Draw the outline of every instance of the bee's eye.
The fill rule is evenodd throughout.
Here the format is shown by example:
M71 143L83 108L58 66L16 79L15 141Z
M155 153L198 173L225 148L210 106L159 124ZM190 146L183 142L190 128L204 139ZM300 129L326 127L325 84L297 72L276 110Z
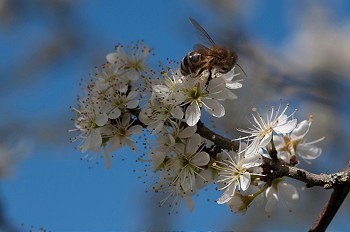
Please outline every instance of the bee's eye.
M197 53L190 54L190 57L189 57L191 61L193 64L197 64L197 63L201 62L201 54Z

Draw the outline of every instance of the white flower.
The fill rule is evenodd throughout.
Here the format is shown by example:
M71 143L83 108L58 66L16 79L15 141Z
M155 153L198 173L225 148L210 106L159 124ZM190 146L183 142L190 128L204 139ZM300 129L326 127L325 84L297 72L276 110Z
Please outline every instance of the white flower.
M139 102L140 101L134 98L139 94L137 91L130 91L127 95L123 92L118 92L112 95L109 99L110 106L110 110L108 115L110 119L115 119L119 117L126 109L134 109L138 106Z
M219 118L225 115L225 110L222 104L219 103L218 100L223 100L227 98L227 96L224 90L225 88L225 81L221 78L215 78L210 81L208 86L206 86L206 81L200 81L195 78L190 78L192 79L187 79L184 83L184 88L183 90L186 97L185 103L188 104L185 113L185 119L186 123L190 126L194 126L199 120L201 116L201 107L203 106L206 111L215 117Z
M132 81L136 81L140 76L141 72L149 70L146 61L147 57L151 51L146 45L141 42L137 42L134 46L128 46L124 47L120 45L116 46L116 53L111 53L106 56L107 61L111 64L118 64L118 67L122 66L125 72L124 74L128 79Z
M175 181L179 181L180 185L184 192L191 191L195 190L195 180L196 176L201 177L198 172L203 169L202 167L208 164L210 159L209 154L200 150L201 144L202 146L200 134L195 134L190 137L187 141L185 145L181 144L177 144L176 147L174 156L170 159L170 163L169 167L176 175Z
M238 153L234 152L235 151L223 152L229 158L221 161L216 161L212 164L214 168L219 171L218 176L217 184L222 185L218 190L225 190L222 195L217 201L218 204L222 204L226 203L231 200L234 196L235 192L239 189L243 191L247 190L251 182L251 175L261 175L258 173L252 173L251 168L260 166L262 162L261 161L261 156L258 154L244 154L245 149L245 145L241 143Z
M185 101L185 96L179 91L184 87L182 86L183 82L183 76L178 74L181 74L180 70L174 71L171 69L169 72L171 73L164 73L163 76L162 82L159 84L152 85L152 95L154 94L156 98L158 98L162 100L163 101L167 100L173 97L174 94L179 95L174 97L178 99L179 102L179 98L182 97L181 102Z
M151 134L158 134L164 127L165 123L169 123L171 125L176 126L177 124L174 119L182 119L184 115L182 109L179 105L182 101L175 98L170 99L172 100L167 100L163 102L155 100L149 101L146 107L139 113L139 118L144 124L148 125L148 128L151 132Z
M258 148L262 148L268 145L271 141L274 132L278 134L285 134L290 132L296 127L297 121L296 119L289 120L290 117L293 116L296 110L288 116L285 113L289 106L288 103L281 113L280 110L281 106L280 104L276 112L272 106L270 114L267 114L265 122L255 107L252 111L256 113L256 117L253 113L252 115L255 123L250 122L253 127L248 129L249 130L239 129L238 130L249 135L236 140L241 140L246 139L252 141L248 149L255 152Z
M159 181L153 187L154 191L157 192L161 192L166 195L165 196L159 203L160 206L163 206L166 201L170 200L170 208L171 206L170 214L174 209L178 204L182 197L185 201L190 211L192 211L194 207L194 205L189 195L192 193L187 193L182 189L180 179L175 177L173 172L169 169L163 169L161 172Z
M306 142L304 138L308 132L312 122L311 117L310 120L305 120L299 123L294 130L289 133L285 134L282 136L278 136L274 138L276 149L279 153L278 155L284 160L289 161L291 157L299 156L306 161L310 160L315 159L321 155L322 149L312 145L321 141L325 138L324 137L314 141Z
M273 212L272 211L275 207L280 199L281 197L287 204L291 204L293 203L299 199L299 195L298 192L294 186L290 184L283 182L283 179L275 179L272 184L268 189L267 187L266 194L267 202L265 207L265 211L269 213Z
M226 88L225 91L225 92L227 95L228 96L227 99L237 99L238 97L233 93L229 90L237 89L241 88L243 84L239 83L243 80L233 80L233 78L241 74L237 73L236 75L235 71L235 67L228 72L224 74L221 74L220 77L224 79Z
M135 152L136 148L134 140L130 137L133 135L141 133L143 129L141 125L136 125L132 126L132 122L133 123L130 119L130 114L127 113L123 115L121 119L116 119L116 123L112 125L112 124L109 126L110 132L108 143L109 141L109 147L108 152L110 152L123 147L126 145L129 146Z
M75 122L76 130L80 130L82 133L76 137L78 139L83 139L83 145L79 146L83 153L89 150L95 152L99 150L102 144L102 138L100 128L106 125L108 121L108 117L105 112L101 112L97 102L95 102L95 105L90 105L84 106L83 103L80 110L74 108L70 108L77 113L77 118ZM75 131L74 129L69 131Z

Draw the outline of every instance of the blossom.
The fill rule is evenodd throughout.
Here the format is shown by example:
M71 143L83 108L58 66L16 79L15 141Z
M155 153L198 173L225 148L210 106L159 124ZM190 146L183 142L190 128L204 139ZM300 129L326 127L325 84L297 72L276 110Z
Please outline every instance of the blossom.
M258 173L253 173L250 169L261 165L261 156L258 154L248 154L244 153L246 145L241 143L238 153L231 151L228 152L224 151L224 154L228 157L221 161L216 161L212 164L213 168L219 170L217 183L223 186L218 188L218 190L225 190L222 195L217 201L218 204L223 204L228 202L234 197L236 190L240 190L244 191L247 190L251 182L251 175L261 175Z
M109 125L110 135L108 136L109 138L109 147L108 152L113 151L126 145L130 147L131 149L135 151L136 149L135 143L131 136L137 134L141 133L143 129L141 125L133 125L132 127L133 121L129 120L131 118L129 113L125 113L127 114L122 115L122 119L118 118L114 124Z
M148 125L148 128L151 132L151 134L158 134L163 128L166 122L173 126L177 125L174 119L182 119L184 115L182 109L179 105L182 101L180 97L178 100L175 96L174 98L165 100L166 101L160 101L156 99L148 101L148 103L144 109L142 109L139 115L139 119L145 124Z
M238 98L235 94L231 92L231 90L236 89L242 88L241 80L233 80L233 78L241 74L237 73L236 75L235 71L235 67L234 67L228 72L223 74L219 73L217 73L221 75L219 76L224 79L226 88L224 89L225 93L229 96L228 99L236 99Z
M208 86L206 85L206 81L200 81L195 78L190 78L192 79L187 79L184 83L184 89L183 91L186 97L185 103L188 104L185 113L185 119L186 123L190 126L196 125L201 116L201 107L204 107L205 110L212 115L219 118L225 115L225 110L222 104L219 103L218 100L224 100L229 96L224 92L225 86L225 81L221 78L215 78L210 81Z
M179 205L179 202L181 198L185 200L186 204L190 211L192 211L194 207L194 205L189 195L192 193L187 193L182 189L181 184L181 180L175 176L171 169L162 169L160 175L159 181L151 188L153 188L155 192L161 192L166 195L165 196L159 203L160 206L163 206L165 202L172 198L170 206L171 208L170 213L174 210L175 206Z
M69 131L74 131L78 130L81 131L81 134L77 136L77 139L83 139L83 145L79 146L83 153L90 149L91 151L96 152L100 149L102 143L102 139L101 132L100 128L106 125L108 121L108 117L106 113L101 111L97 100L94 105L89 104L85 106L83 103L79 109L73 108L70 108L77 113L77 117L75 123L76 129Z
M307 161L310 160L315 159L321 155L322 149L315 146L314 144L324 139L324 137L314 141L306 142L304 138L308 132L312 122L312 118L309 120L305 120L301 122L296 126L294 130L289 133L285 134L282 136L278 136L274 138L274 142L276 147L276 150L280 153L278 154L283 160L288 160L292 157L299 155L303 159Z
M124 111L125 114L126 109L134 109L138 106L139 102L140 101L134 98L139 94L137 91L130 91L128 94L124 92L118 92L112 95L109 99L110 110L108 116L111 119L115 119L119 117Z
M117 65L117 67L122 67L124 71L124 75L131 81L136 81L140 77L140 73L149 69L146 61L147 57L151 51L151 49L140 41L133 46L129 46L124 47L120 45L116 45L116 52L110 53L106 56L107 61L111 64Z
M281 198L283 198L284 202L288 203L289 204L293 203L297 200L299 199L299 194L295 187L293 185L283 182L285 180L282 178L278 179L275 179L269 188L267 188L266 193L267 202L265 206L265 211L269 213L273 212L272 211L275 207L280 199Z
M203 169L202 167L208 164L210 159L209 154L201 150L200 148L202 144L201 142L201 138L199 134L195 134L188 139L187 138L186 144L177 144L174 156L170 159L169 164L170 169L176 174L175 181L180 181L180 185L184 192L191 191L195 190L195 180L196 176L202 177L199 175L199 171Z
M267 116L265 121L256 109L257 108L253 108L253 112L257 115L252 114L253 119L254 123L250 122L253 127L248 129L249 130L239 129L237 130L250 135L237 139L240 140L247 139L252 141L248 149L252 151L267 146L271 141L274 132L280 134L285 134L290 132L296 127L297 123L297 119L293 119L289 120L290 117L293 116L296 110L288 116L285 113L289 106L288 103L285 107L280 114L281 104L275 113L274 107L271 107L271 112Z

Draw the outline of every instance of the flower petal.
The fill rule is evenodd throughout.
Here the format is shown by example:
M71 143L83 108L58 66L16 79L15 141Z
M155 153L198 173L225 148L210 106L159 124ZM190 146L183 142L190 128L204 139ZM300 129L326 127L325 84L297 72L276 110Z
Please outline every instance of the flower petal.
M266 190L266 194L267 202L265 206L265 211L269 213L271 213L273 209L274 209L278 202L279 197L278 199L277 191L274 187L270 187Z
M196 153L201 144L201 138L199 134L193 134L195 135L191 136L186 145L185 149L186 149L185 151L186 155L192 155Z
M203 99L203 105L206 111L215 117L217 117L219 118L225 115L225 110L223 106L216 100L212 99Z
M293 185L283 182L278 184L278 192L280 193L284 200L288 202L288 203L292 203L299 199L299 195L297 190Z
M189 126L187 127L182 131L178 134L179 139L180 138L188 138L192 136L197 130L197 126L195 124L194 126Z
M288 121L284 123L282 123L279 125L275 127L274 126L274 130L277 134L278 133L286 134L290 132L296 127L297 123L297 119L293 119L293 120Z
M103 126L107 123L108 119L108 117L106 113L104 112L97 112L96 115L95 121L96 119L96 124L99 126Z
M140 125L133 125L135 126L131 126L128 130L131 134L138 134L142 132L143 131L143 127Z
M208 164L210 160L210 157L208 153L204 152L200 152L198 153L192 158L191 162L197 166L204 166Z
M126 107L130 109L134 109L138 106L139 102L139 100L132 100L128 102L127 101Z
M217 203L220 204L224 204L231 200L235 193L236 188L237 186L235 182L231 184L224 192L221 197L217 199Z
M171 111L171 115L175 118L178 119L182 119L184 114L181 108L182 107L177 106L175 107L173 107Z
M301 157L306 160L310 160L315 159L321 155L322 151L322 149L310 144L304 143L306 144L299 144L296 149L298 155Z
M108 114L110 115L108 115L110 119L114 119L118 118L121 114L121 112L119 108L115 108Z
M250 174L251 173L246 172L242 174L242 176L241 174L239 178L240 182L239 180L240 184L240 189L243 191L247 190L249 186L251 181Z
M201 116L201 112L199 107L197 103L196 102L192 102L186 109L185 114L185 118L186 122L189 126L193 126L196 125L199 120Z
M308 132L311 125L311 122L307 120L303 120L303 121L299 123L293 131L291 135L292 140L299 139L303 138Z

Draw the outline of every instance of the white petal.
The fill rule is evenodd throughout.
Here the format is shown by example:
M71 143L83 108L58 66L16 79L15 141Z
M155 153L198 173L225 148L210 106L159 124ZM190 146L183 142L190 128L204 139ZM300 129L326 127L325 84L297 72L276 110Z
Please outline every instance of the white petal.
M201 144L201 138L199 134L193 134L195 135L191 136L186 145L186 155L191 155L196 153Z
M298 155L304 159L306 160L310 160L315 159L321 155L322 151L322 149L310 144L299 144L296 149Z
M203 99L203 105L206 111L212 115L219 118L225 115L225 110L223 106L216 100L210 99Z
M272 132L271 132L267 134L262 138L262 139L259 144L259 147L264 147L268 145L271 141L272 137Z
M292 119L294 120L291 120L281 125L275 127L274 130L277 134L278 133L286 134L290 132L296 127L297 123L297 119Z
M288 203L292 203L300 198L298 192L294 186L290 184L286 183L279 183L278 186L278 192L280 193L284 200L288 202Z
M185 118L186 122L189 126L193 126L196 125L199 120L201 116L201 114L199 106L194 102L192 102L186 109L185 114Z
M186 192L190 190L193 190L194 184L195 177L194 173L189 170L191 170L193 169L185 169L181 171L185 173L181 176L183 177L181 180L181 187L182 187L184 192Z
M182 107L175 106L177 107L172 108L171 113L172 116L177 119L182 119L184 114L181 108Z
M121 146L121 141L119 136L115 136L113 137L109 140L109 145L108 152L114 151L123 146Z
M155 94L156 92L156 96L159 98L162 98L167 95L169 94L169 88L167 86L163 85L155 85L151 87L153 88L152 89Z
M138 134L142 132L143 128L141 125L133 125L135 126L131 126L128 130L131 134Z
M227 89L224 90L224 91L226 95L226 99L233 100L233 99L237 99L238 98L236 94L235 94L231 91Z
M274 143L277 150L278 150L283 147L285 146L284 140L282 136L276 135L274 135L273 138Z
M100 148L102 143L102 139L100 131L97 127L96 129L91 130L91 131L87 137L84 144L83 144L81 148L82 152L84 152L88 150L95 152L99 152L98 151Z
M130 101L131 100L135 98L139 93L138 91L131 91L128 95L126 99Z
M251 153L253 154L246 155L244 161L244 165L243 163L242 167L247 169L250 168L258 166L262 164L262 160L260 154L256 153Z
M154 170L158 169L159 167L163 162L166 156L166 153L164 152L153 150L152 150L150 154L151 160L152 158Z
M132 100L128 102L127 101L126 107L130 109L133 109L137 107L139 103L139 100Z
M278 202L278 198L277 191L274 187L270 187L266 190L266 194L267 202L265 206L265 211L269 213L271 213L273 209L274 209Z
M127 127L125 126L129 125L130 121L130 114L128 113L124 114L122 116L122 124L121 122L122 126Z
M210 84L209 82L208 89L209 93L216 95L215 94L215 93L219 93L225 89L225 82L223 78L219 77L213 79L211 79Z
M218 204L222 204L226 203L231 200L231 199L234 195L236 188L237 187L235 183L232 183L224 192L222 196L216 200Z
M240 187L242 191L243 191L247 190L249 186L251 181L250 174L251 173L245 172L247 173L242 173L244 174L240 175L239 181L240 179Z
M180 138L188 138L192 136L197 130L197 126L195 124L194 126L189 126L187 127L182 131L178 134L179 139Z
M311 125L311 122L307 120L303 120L305 121L300 122L293 131L291 135L292 140L294 140L296 138L303 138L308 132Z
M197 166L204 166L208 164L210 160L210 157L208 153L204 152L200 152L198 153L192 158L191 162Z
M226 87L230 89L238 89L242 87L242 84L236 81L226 81Z
M118 54L116 53L110 53L106 56L106 60L110 63L113 64L117 62L118 60Z
M114 108L109 114L109 118L111 119L115 119L119 117L121 114L121 112L119 108Z
M108 117L106 113L102 112L98 112L97 114L96 112L96 119L95 117L96 123L99 126L103 126L107 123L108 119Z
M121 139L122 145L123 147L124 145L124 141L127 145L127 147L128 145L135 154L136 152L136 146L135 142L131 139L127 137L128 138L123 139L122 141Z

